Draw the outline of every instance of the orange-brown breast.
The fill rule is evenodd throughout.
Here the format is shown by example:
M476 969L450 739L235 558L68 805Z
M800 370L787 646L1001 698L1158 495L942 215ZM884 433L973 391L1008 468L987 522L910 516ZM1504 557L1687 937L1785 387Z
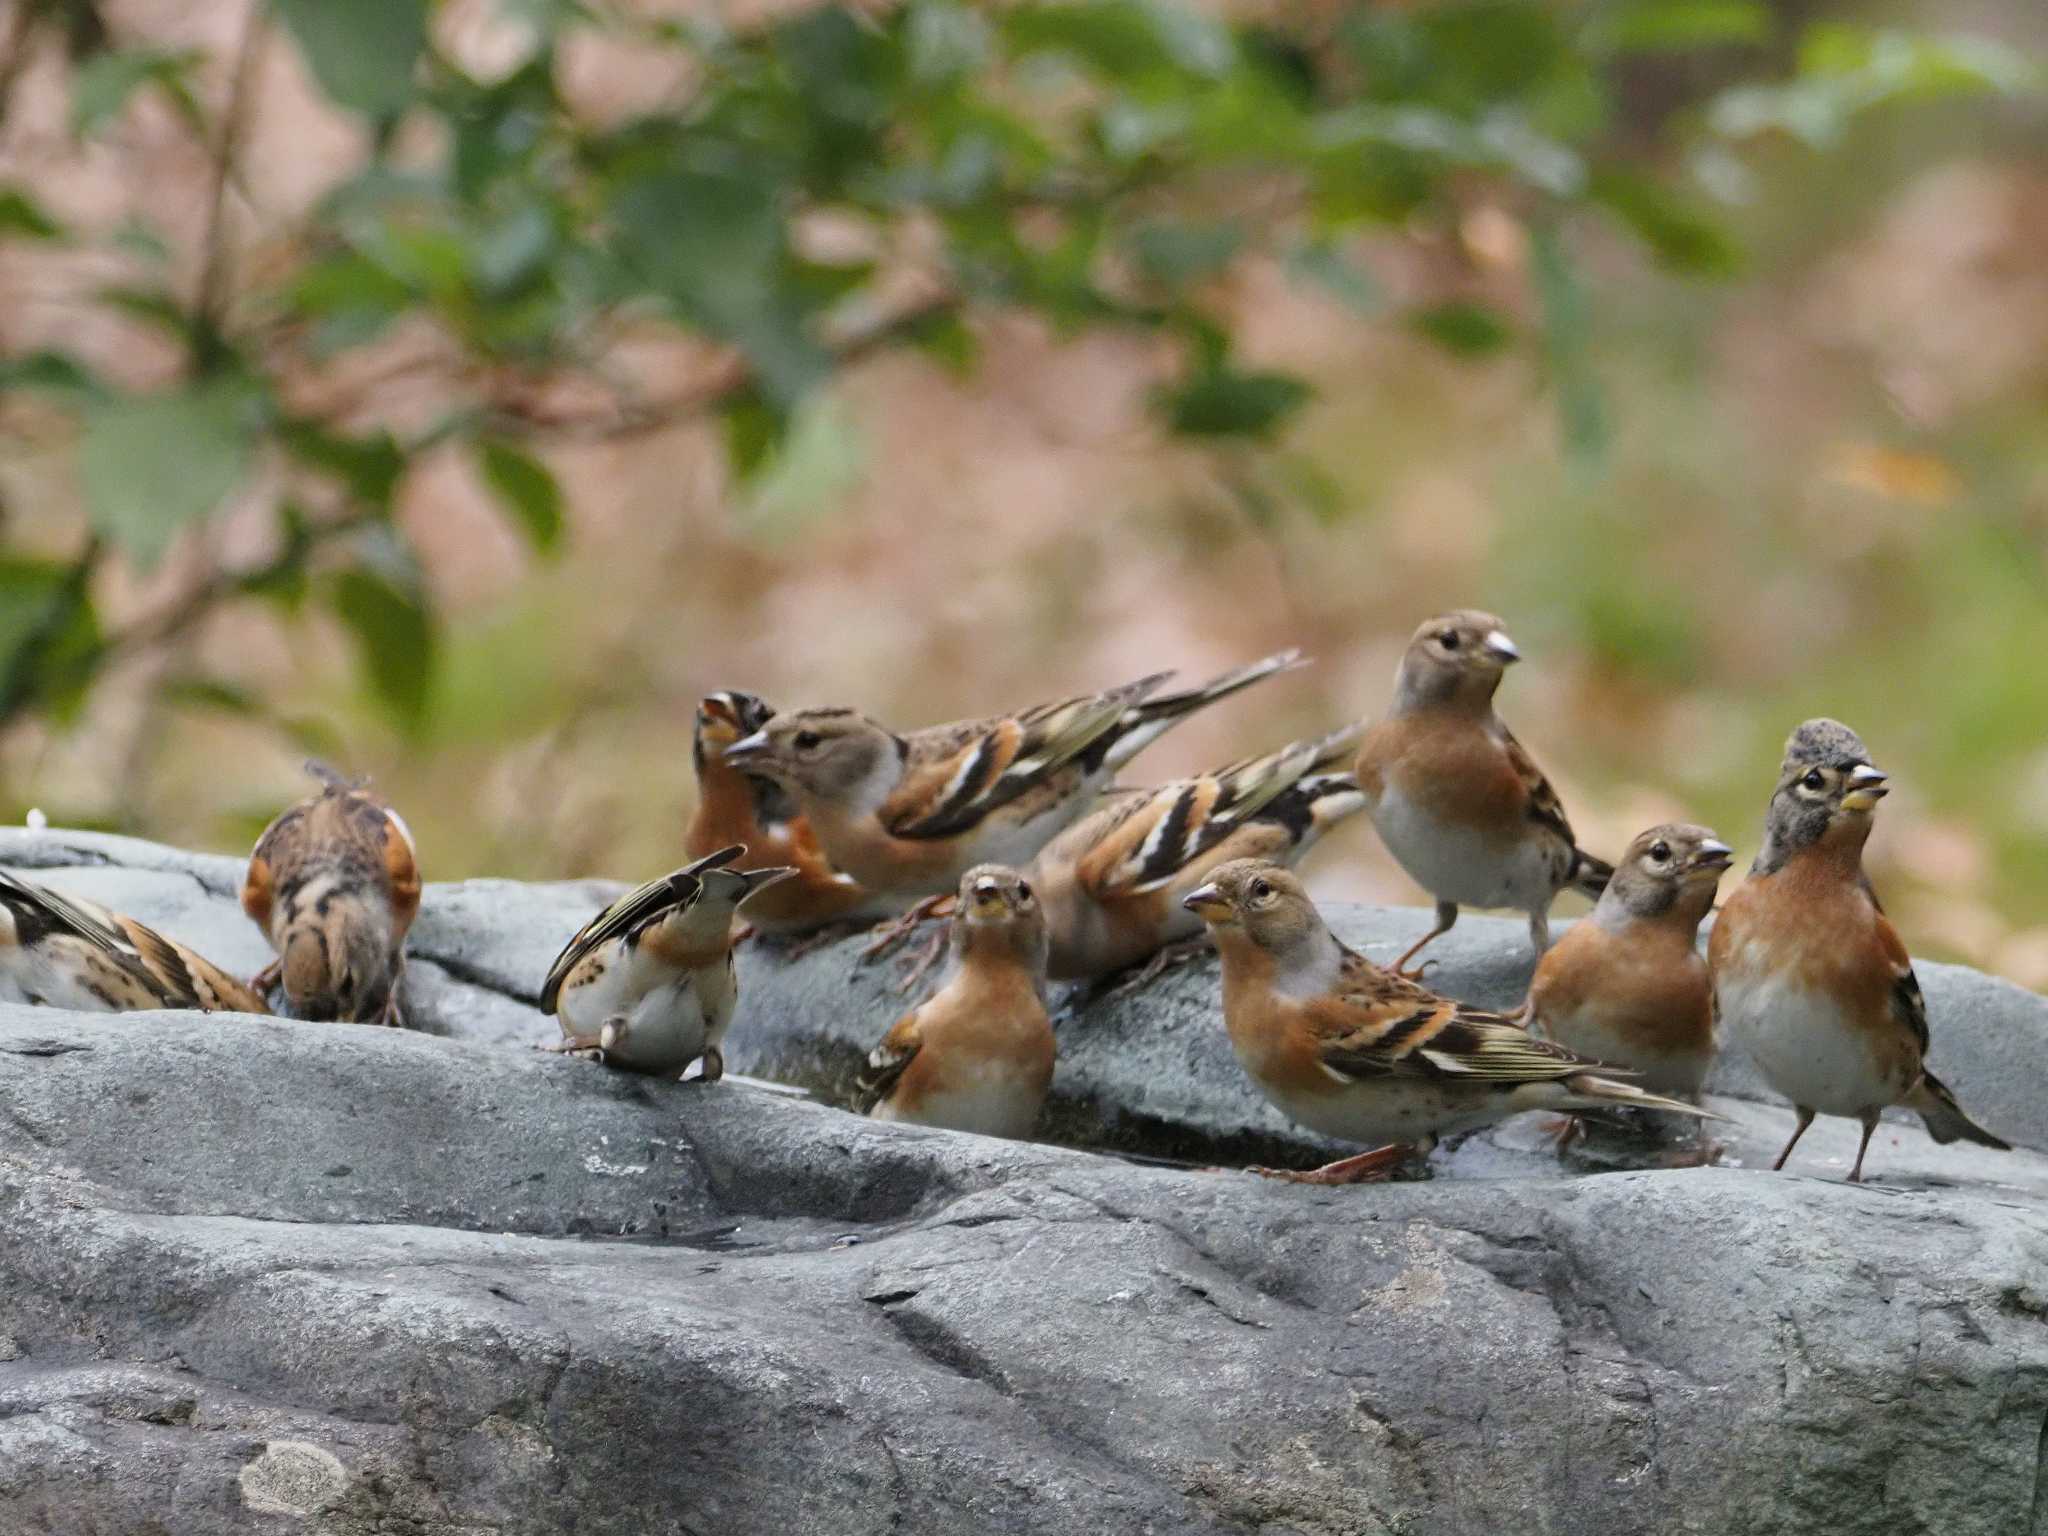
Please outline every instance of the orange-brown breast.
M1531 1012L1537 1021L1584 1015L1645 1056L1706 1051L1713 1045L1711 993L1706 964L1681 924L1652 920L1635 921L1616 933L1588 919L1575 924L1543 959L1531 987Z
M1506 745L1486 729L1484 722L1461 712L1430 709L1384 721L1371 729L1361 750L1358 772L1361 784L1375 800L1390 789L1433 817L1490 834L1507 844L1518 842L1527 832L1530 790Z
M1280 995L1273 987L1274 963L1270 955L1232 929L1219 930L1215 939L1223 955L1223 1008L1226 1027L1234 1047L1249 1072L1275 1092L1292 1095L1336 1093L1341 1087L1321 1067L1321 1045L1300 1004Z

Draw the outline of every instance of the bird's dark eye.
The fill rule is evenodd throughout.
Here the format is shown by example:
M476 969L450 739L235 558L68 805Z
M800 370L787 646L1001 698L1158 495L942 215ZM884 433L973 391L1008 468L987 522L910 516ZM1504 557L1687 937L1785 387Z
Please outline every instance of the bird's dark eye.
M1025 903L1029 903L1033 898L1033 892L1029 883L1020 881L1016 888L1017 894L1020 900Z
M1272 888L1269 882L1262 878L1254 881L1251 887L1251 893L1255 900L1264 900L1272 895Z
M793 738L793 745L800 751L809 751L820 745L823 738L819 733L809 730L801 730Z
M1660 841L1652 845L1649 851L1652 859L1658 862L1663 862L1669 859L1671 851L1668 843Z
M1445 649L1455 651L1461 646L1461 638L1455 630L1445 630L1439 634L1438 639Z
M1801 781L1802 785L1809 790L1818 791L1824 787L1825 779L1821 771L1817 768L1812 768L1804 775Z

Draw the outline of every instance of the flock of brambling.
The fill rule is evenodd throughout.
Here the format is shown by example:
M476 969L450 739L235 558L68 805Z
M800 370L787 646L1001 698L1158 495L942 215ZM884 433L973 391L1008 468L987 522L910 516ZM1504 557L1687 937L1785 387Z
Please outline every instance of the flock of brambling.
M1439 1139L1533 1109L1648 1108L1707 1118L1697 1101L1724 1027L1799 1115L1780 1168L1817 1112L1860 1119L1855 1182L1883 1108L1912 1108L1935 1140L2008 1146L1972 1122L1927 1066L1927 1013L1908 955L1862 870L1862 852L1887 781L1853 730L1813 719L1791 733L1750 875L1722 907L1703 958L1696 940L1732 851L1705 827L1669 823L1642 832L1613 866L1580 848L1554 790L1494 710L1495 692L1518 651L1495 616L1465 610L1428 621L1411 638L1384 717L1148 790L1111 782L1136 753L1191 713L1301 663L1286 651L1189 690L1161 691L1168 674L1008 714L899 733L849 708L776 712L754 695L728 690L702 699L694 728L698 800L685 839L694 862L617 900L572 939L549 970L539 1001L562 1029L551 1049L642 1072L717 1081L740 993L732 953L748 937L795 949L874 925L878 954L927 921L947 920L914 975L948 942L951 963L935 991L886 1032L860 1081L870 1115L1020 1139L1032 1133L1056 1067L1049 982L1141 984L1210 943L1221 956L1222 1018L1239 1061L1266 1096L1306 1128L1373 1149L1307 1173L1258 1172L1324 1184L1385 1177ZM365 786L319 769L321 791L277 817L254 847L241 899L278 958L247 985L142 924L0 872L0 997L70 1008L265 1011L272 992L293 1018L398 1024L405 938L422 891L413 841L400 815ZM1360 810L1436 906L1435 927L1388 968L1338 941L1290 868L1339 820ZM1468 906L1526 911L1537 962L1525 1004L1513 1013L1487 1013L1431 991L1410 962ZM1566 888L1596 898L1592 913L1552 947L1547 913Z

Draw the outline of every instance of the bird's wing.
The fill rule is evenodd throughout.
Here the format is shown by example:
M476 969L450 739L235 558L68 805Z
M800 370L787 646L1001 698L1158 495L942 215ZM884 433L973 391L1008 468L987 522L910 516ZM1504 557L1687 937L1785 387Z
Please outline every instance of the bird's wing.
M899 1019L869 1056L865 1067L856 1080L860 1106L864 1112L888 1097L923 1045L918 1012L914 1011Z
M935 727L907 737L909 752L903 779L879 809L880 819L894 836L918 839L945 838L970 830L993 811L1014 800L1068 766L1115 725L1129 706L1159 686L1168 674L1158 674L1115 689L1041 705L1016 714Z
M1556 833L1569 846L1576 848L1575 836L1554 787L1527 752L1506 727L1501 726L1501 738L1508 760L1525 792L1529 819Z
M672 911L691 907L703 894L702 872L723 867L744 854L744 845L732 845L621 896L572 937L550 967L543 984L539 1004L543 1013L555 1014L561 988L576 965L600 945L620 936L629 943L650 925Z

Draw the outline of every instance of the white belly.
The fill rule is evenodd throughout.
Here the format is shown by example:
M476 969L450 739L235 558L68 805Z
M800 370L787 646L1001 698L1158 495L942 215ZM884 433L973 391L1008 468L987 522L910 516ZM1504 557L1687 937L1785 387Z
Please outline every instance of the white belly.
M1719 1013L1729 1036L1746 1050L1769 1085L1794 1103L1826 1114L1851 1116L1898 1101L1908 1085L1886 1079L1865 1034L1847 1023L1831 998L1798 985L1781 973L1760 973L1732 964L1723 967L1715 982Z
M1383 842L1409 876L1437 899L1480 908L1512 908L1524 911L1546 911L1555 895L1561 874L1557 851L1551 839L1539 836L1520 838L1509 848L1466 829L1447 825L1389 786L1369 812Z
M890 1098L874 1106L871 1119L927 1125L1016 1140L1028 1139L1035 1127L1043 1102L1043 1092L1002 1063L988 1063L978 1070L951 1076L942 1090L925 1093L914 1113L905 1112Z
M561 994L559 1017L566 1034L597 1036L608 1019L623 1018L627 1025L620 1039L607 1053L621 1062L648 1072L679 1072L722 1040L731 1009L714 1004L708 1014L698 987L636 954L627 964L612 963L594 983Z
M49 955L36 950L25 951L12 946L0 951L0 1001L91 1012L127 1011L117 1002L83 985L75 968L53 964Z
M1648 1051L1638 1043L1640 1036L1623 1036L1598 1009L1588 1007L1566 1015L1545 1015L1542 1028L1554 1041L1577 1054L1610 1066L1627 1068L1635 1072L1634 1084L1650 1091L1671 1094L1697 1094L1712 1063L1713 1051Z

